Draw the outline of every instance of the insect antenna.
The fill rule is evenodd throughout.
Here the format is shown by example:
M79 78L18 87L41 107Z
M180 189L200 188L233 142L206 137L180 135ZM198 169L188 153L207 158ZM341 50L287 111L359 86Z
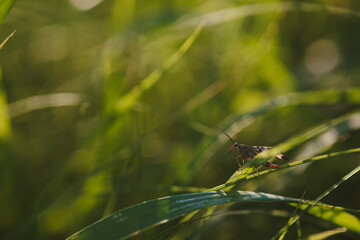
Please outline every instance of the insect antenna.
M233 144L231 148L227 151L229 153L234 149L236 148L238 150L239 154L236 158L236 160L240 168L242 166L239 161L238 159L241 155L242 154L239 147L239 144L234 142L232 138L224 131L220 128L219 128L231 141ZM243 164L245 163L243 158Z
M230 139L233 144L235 144L235 143L231 137L224 131L220 128L218 129L220 130Z

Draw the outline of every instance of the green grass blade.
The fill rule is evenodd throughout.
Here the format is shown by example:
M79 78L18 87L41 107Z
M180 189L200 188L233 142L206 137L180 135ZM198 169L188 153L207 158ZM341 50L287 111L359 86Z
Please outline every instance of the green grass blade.
M220 185L210 189L209 191L222 190L235 185L235 184L244 179L248 180L254 178L271 173L272 172L278 171L289 168L304 164L311 162L314 162L328 159L329 158L335 157L348 154L356 153L360 152L360 148L355 148L357 149L352 149L344 151L327 154L318 156L311 158L298 161L288 164L281 165L279 169L267 169L260 172L253 173L248 175L244 174L244 176L239 176L242 174L238 171L234 174L232 176L228 181L227 183L223 184ZM248 170L249 172L252 170ZM232 179L232 181L229 180Z
M319 125L303 133L293 137L285 142L267 151L261 153L246 164L251 165L259 166L267 161L274 156L282 152L285 152L298 145L322 133L330 128L346 128L350 132L353 128L351 123L353 120L357 121L360 116L360 110L357 110L350 113L344 115L325 123Z
M326 239L334 235L345 232L348 230L345 228L336 228L331 230L325 231L315 234L313 234L305 238L302 238L302 240L321 240Z
M301 221L297 221L296 223L297 231L297 235L298 239L301 239L302 238L302 234L300 222Z
M13 36L16 31L17 30L14 30L0 45L0 50L1 50L9 39Z
M360 219L354 215L347 212L345 210L328 207L324 207L319 205L320 206L313 206L307 210L306 211L310 214L329 222L331 222L339 226L347 228L347 229L360 234ZM305 210L308 206L309 205L302 204L299 208L305 211ZM293 204L290 205L294 206Z
M319 4L305 3L265 3L255 4L237 7L238 8L230 8L212 12L203 15L188 19L179 23L175 28L185 28L192 27L198 23L201 20L206 19L206 25L210 26L224 23L225 22L247 17L251 16L260 15L268 13L278 13L291 11L314 12L326 12L335 15L352 16L360 18L360 12L353 9L335 7L333 6Z
M0 98L0 141L1 141L9 136L10 128L9 115L7 106L6 102L6 94L3 90L1 84L2 86L2 71L0 71ZM0 50L1 50L8 40L12 37L15 32L14 30L0 45ZM5 3L6 5L6 1L4 1L0 3L0 20L1 18L1 9Z
M243 113L236 113L228 117L225 123L221 124L221 128L225 130L230 135L234 135L248 126L255 121L255 119L267 113L280 108L291 106L307 105L326 104L333 104L345 101L349 103L356 104L360 104L360 88L348 88L350 89L338 90L323 90L319 91L297 92L281 96L271 99L263 105L249 112ZM209 160L214 154L228 139L221 134L217 134L217 135L208 140L204 140L202 144L199 148L200 150L189 164L186 173L195 172ZM192 176L188 174L184 176Z
M19 100L8 105L11 118L16 117L23 114L33 111L46 108L58 107L69 106L79 105L82 101L82 95L75 93L53 93L55 94L50 94L34 96Z
M305 192L304 192L300 200L296 205L296 207L289 219L288 222L288 223L292 221L296 215L303 201L304 196ZM287 232L288 231L284 231L279 238L279 240L283 240ZM298 227L298 235L302 236L301 235L301 232L299 232L300 227Z
M278 169L269 169L256 173L248 175L246 173L239 171L236 172L226 183L210 189L207 191L224 190L228 190L233 188L237 182L237 178L244 179L242 178L244 175L246 180L249 179L257 177L276 171L282 170L287 168L296 166L307 163L312 162L323 160L330 158L348 154L360 152L360 148L355 148L357 149L352 149L344 151L323 155L311 158L284 165L283 165ZM195 214L195 212L190 214L189 214L185 217L184 217L183 221L187 221L191 219ZM338 209L336 210L342 212L345 210L343 209ZM243 176L239 175L244 174Z
M342 128L342 132L344 129L352 130L352 126L351 121L356 120L360 117L360 110L357 110L334 119L327 123L324 123L312 128L309 130L296 136L295 136L281 144L267 151L263 152L259 154L248 162L232 175L226 183L217 187L211 190L229 190L238 183L243 180L256 171L257 167L261 166L261 165L281 152L285 152L290 149L320 134L330 128ZM353 150L353 151L357 152L357 150ZM310 161L308 160L302 160L305 161ZM351 152L352 150L347 150Z
M310 158L302 160L287 164L281 165L280 168L276 169L267 169L263 171L246 176L246 180L254 178L273 172L283 170L288 168L293 167L304 164L313 162L325 160L334 157L336 157L348 154L357 153L359 153L360 152L360 148L354 148L356 149L351 149L343 151L326 154Z
M11 130L10 117L8 112L7 105L6 94L0 86L0 145L3 141L7 140L10 134ZM0 67L0 85L2 82L2 70Z
M170 220L191 212L210 206L233 202L297 202L298 199L269 194L258 192L236 191L229 192L217 191L215 192L209 192L185 194L166 197L148 201L120 210L72 235L68 239L116 239L123 239L146 229L157 224L164 223Z
M7 14L11 7L13 3L13 0L4 0L0 1L0 23L2 23Z
M116 106L117 112L123 112L130 109L136 102L144 92L152 87L162 76L165 72L169 69L183 56L196 40L203 27L204 23L205 22L201 22L190 36L186 40L178 50L171 57L166 60L162 66L154 71L139 84L135 87L128 93L116 101Z
M333 185L317 198L309 205L304 208L303 212L302 212L296 216L293 220L287 224L275 235L273 239L278 239L278 237L300 218L302 214L310 209L315 205L322 199L326 196L332 191L338 187L339 185L347 180L358 172L360 171L360 166L359 166L353 170ZM357 221L358 224L352 229L360 233L360 226L359 221ZM331 219L335 216L331 214ZM340 218L341 220L345 218ZM327 216L329 215L324 215Z

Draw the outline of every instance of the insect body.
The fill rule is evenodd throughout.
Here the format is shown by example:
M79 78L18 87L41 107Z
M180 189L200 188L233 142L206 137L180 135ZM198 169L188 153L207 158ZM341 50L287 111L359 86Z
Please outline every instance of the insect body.
M229 154L232 150L237 149L239 153L236 158L237 164L241 167L239 160L240 156L242 159L242 163L244 164L253 158L259 153L267 150L271 148L272 147L262 146L253 146L241 144L234 142L229 135L224 132L228 138L232 141L233 145L231 147L228 151ZM262 165L272 168L279 168L280 166L276 164L268 163L270 162L266 162ZM278 154L277 156L276 154L276 158L284 160L289 160L286 156L282 154Z

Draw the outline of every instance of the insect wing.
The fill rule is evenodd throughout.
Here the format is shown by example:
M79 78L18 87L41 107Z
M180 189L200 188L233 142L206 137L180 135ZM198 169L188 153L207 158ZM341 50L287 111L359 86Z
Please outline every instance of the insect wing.
M248 146L250 147L257 153L259 153L267 150L271 148L272 147L262 146Z
M258 152L256 153L259 153L267 150L271 148L272 147L264 146L250 146L252 147L257 150L254 150ZM279 154L275 156L277 157L276 158L283 160L288 160L288 158L283 154Z

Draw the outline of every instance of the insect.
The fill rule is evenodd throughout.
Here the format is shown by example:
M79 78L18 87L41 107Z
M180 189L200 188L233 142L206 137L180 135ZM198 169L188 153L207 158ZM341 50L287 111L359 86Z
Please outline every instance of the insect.
M238 149L239 154L237 155L236 160L239 166L241 167L239 160L240 156L242 159L242 163L244 164L253 158L259 153L267 150L271 148L272 147L264 146L252 146L238 143L233 141L231 137L225 132L223 131L224 134L230 139L233 144L230 148L229 147L228 153L235 149ZM263 165L267 167L274 168L279 168L280 166L281 165L274 164L267 162L266 161ZM276 154L276 158L284 160L288 160L288 158L283 154L278 154L277 156Z

